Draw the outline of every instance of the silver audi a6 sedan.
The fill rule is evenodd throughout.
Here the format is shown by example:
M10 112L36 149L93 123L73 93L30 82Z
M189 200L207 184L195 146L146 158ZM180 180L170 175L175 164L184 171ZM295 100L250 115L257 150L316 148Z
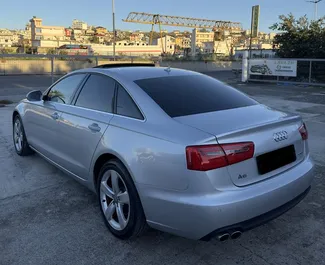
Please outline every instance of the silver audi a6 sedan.
M301 201L309 191L313 176L313 163L310 157L307 140L308 134L301 117L284 113L260 104L246 95L206 75L184 70L149 66L138 66L114 65L80 70L67 74L42 93L38 91L31 92L17 105L12 116L14 145L17 153L23 157L34 151L92 190L97 194L103 218L109 230L118 238L125 239L140 235L147 226L191 239L207 240L213 237L223 240L237 238L245 231L278 217Z

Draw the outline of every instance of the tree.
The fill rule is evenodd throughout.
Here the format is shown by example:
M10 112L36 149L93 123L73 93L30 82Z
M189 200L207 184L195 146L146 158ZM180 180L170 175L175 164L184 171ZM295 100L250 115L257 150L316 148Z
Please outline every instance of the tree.
M157 32L153 31L153 38L152 38L153 40L161 38L160 32ZM144 35L150 38L150 32L146 32L148 33L144 33ZM163 33L162 34L163 39L166 35L170 35L171 34Z
M68 52L64 50L59 50L58 54L61 55L68 55Z
M208 32L208 30L204 28L202 29L200 29L199 32Z
M29 54L33 53L32 52L32 47L28 45L24 45L23 47L24 51L24 53Z
M309 21L306 16L301 17L297 20L291 13L287 16L283 15L279 16L280 22L276 23L270 27L271 30L275 30L281 32L276 35L274 41L274 45L278 46L277 55L283 58L325 58L325 17L322 18L315 21Z
M0 54L13 54L17 53L18 49L14 47L6 47L8 48L4 48L0 49Z
M88 40L92 43L99 44L99 38L96 36L93 37Z
M53 48L51 48L47 50L47 55L52 55L56 54L56 50Z

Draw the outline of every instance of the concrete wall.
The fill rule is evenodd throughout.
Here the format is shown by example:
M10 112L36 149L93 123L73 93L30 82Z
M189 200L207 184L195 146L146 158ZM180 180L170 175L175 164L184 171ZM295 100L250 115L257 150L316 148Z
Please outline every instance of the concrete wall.
M216 62L207 62L207 63L199 61L171 61L169 62L161 62L160 65L161 66L167 67L184 69L193 71L202 72L219 71L237 69L241 69L241 62L220 61Z
M154 56L160 56L162 51L161 46L153 45L144 45L144 43L139 43L139 47L138 45L126 45L129 43L125 42L118 42L116 45L116 54L118 55L135 56L141 56L145 55ZM100 45L92 44L91 47L95 55L112 55L113 53L113 47L111 44L110 46L106 45Z
M31 60L0 60L0 75L23 74L51 74L51 62L49 59ZM54 61L54 74L63 74L68 72L74 70L82 68L91 67L95 66L95 61L92 62L88 61L60 61L56 60L58 61Z
M51 62L49 59L33 60L0 60L0 75L25 74L51 74ZM85 68L93 67L97 64L94 58L89 60L85 59L84 61L76 60L54 60L53 69L53 74L64 74L74 70ZM102 60L99 60L98 63L99 64L115 63L114 62ZM131 63L131 61L123 61L123 63Z
M7 60L2 58L0 61L0 75L25 74L51 74L51 62L49 59L27 60ZM169 62L161 62L160 65L164 67L178 68L201 72L229 70L236 68L241 68L241 62L184 62L179 62L171 61ZM95 59L91 59L89 60L85 59L84 61L76 60L54 60L54 65L53 74L64 74L77 69L92 67L96 65ZM102 60L97 61L99 64L114 63L114 62ZM127 63L132 61L123 61L123 63Z

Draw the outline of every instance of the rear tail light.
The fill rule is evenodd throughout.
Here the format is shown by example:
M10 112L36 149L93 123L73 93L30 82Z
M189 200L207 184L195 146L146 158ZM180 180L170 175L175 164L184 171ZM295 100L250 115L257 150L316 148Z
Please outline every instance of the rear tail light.
M299 129L299 131L303 140L307 140L308 138L308 133L305 123L303 123L303 124Z
M244 161L253 157L254 153L254 142L246 142L244 143L240 143L224 144L193 146L186 147L187 168L191 170L206 171L223 167Z

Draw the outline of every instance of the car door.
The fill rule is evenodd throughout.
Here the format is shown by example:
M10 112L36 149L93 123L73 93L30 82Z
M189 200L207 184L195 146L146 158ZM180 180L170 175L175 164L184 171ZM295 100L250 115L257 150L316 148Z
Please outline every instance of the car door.
M62 107L71 103L73 97L86 75L87 74L74 74L63 78L53 85L46 93L47 99L36 102L30 102L24 116L26 134L30 145L47 157L55 162L57 162L58 153L56 148L57 146L57 141L60 137L58 130L58 123L60 119Z
M81 88L77 95L73 105L66 105L62 111L60 122L60 138L57 143L61 157L60 164L72 173L80 178L85 179L88 177L90 164L94 153L97 146L108 126L113 116L114 100L116 82L111 78L102 74L91 74Z

